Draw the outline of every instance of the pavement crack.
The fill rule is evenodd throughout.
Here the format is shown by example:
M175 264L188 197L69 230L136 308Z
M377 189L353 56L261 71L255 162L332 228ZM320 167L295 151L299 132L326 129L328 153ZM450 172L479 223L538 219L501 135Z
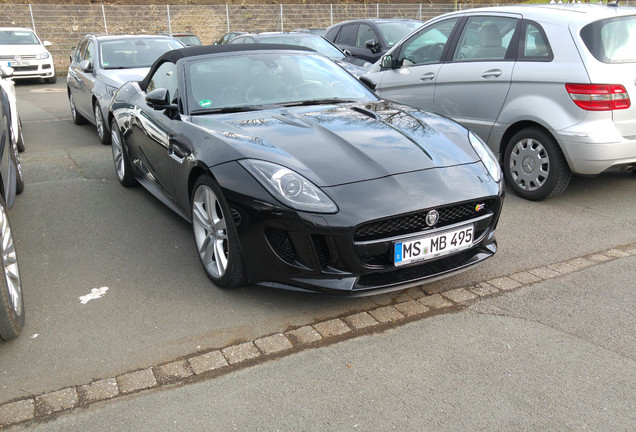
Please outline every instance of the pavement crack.
M72 164L74 166L84 179L88 180L89 178L85 171L84 171L71 154L68 150L68 148L64 148L65 152Z

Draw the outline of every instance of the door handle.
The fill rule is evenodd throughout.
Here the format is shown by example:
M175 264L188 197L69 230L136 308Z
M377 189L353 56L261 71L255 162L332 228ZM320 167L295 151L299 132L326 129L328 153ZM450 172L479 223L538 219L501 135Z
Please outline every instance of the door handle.
M481 77L486 79L491 78L496 78L498 77L502 74L502 70L498 69L492 69L487 71L486 71L481 74Z
M421 76L420 79L422 81L430 81L434 79L435 77L435 73L431 72L430 72Z
M181 164L184 160L190 154L185 150L183 149L179 146L173 143L172 142L169 146L169 155L172 159Z

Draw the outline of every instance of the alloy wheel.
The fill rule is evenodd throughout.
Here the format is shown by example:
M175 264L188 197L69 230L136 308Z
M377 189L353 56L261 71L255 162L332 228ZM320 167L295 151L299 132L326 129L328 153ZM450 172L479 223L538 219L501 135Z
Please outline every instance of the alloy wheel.
M193 197L192 220L196 247L202 262L208 273L215 278L221 278L227 270L229 257L228 236L227 223L218 198L210 187L206 185L200 185L196 190Z
M119 135L114 128L111 133L112 147L112 151L113 159L117 175L119 180L122 181L124 178L125 172L124 157L122 143L120 139Z
M104 141L105 131L104 123L102 113L100 108L98 104L96 103L94 107L95 120L96 124L97 132L100 139L100 140Z
M13 240L12 233L7 214L4 205L0 205L0 234L1 232L0 256L3 273L8 291L8 298L11 308L17 317L22 316L22 297L21 280L19 272L16 250Z

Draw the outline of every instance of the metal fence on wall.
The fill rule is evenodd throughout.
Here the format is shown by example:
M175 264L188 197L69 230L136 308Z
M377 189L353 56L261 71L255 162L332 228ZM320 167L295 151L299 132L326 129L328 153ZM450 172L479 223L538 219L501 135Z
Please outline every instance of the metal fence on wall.
M85 33L132 34L188 31L197 34L206 45L217 40L226 32L236 30L255 32L264 31L286 31L298 28L325 28L332 24L349 19L362 18L410 18L424 21L446 12L464 8L462 4L311 4L229 5L94 5L10 4L1 3L0 8L0 26L33 28L41 39L50 41L53 45L49 48L55 61L56 69L65 70L68 65L70 51Z
M52 42L51 50L57 70L65 70L68 65L70 51L86 33L105 33L112 34L131 33L135 34L190 31L198 35L204 43L211 43L230 30L252 31L286 31L298 28L323 28L344 20L358 18L411 18L425 20L455 9L455 5L405 4L366 4L362 5L340 4L245 5L79 5L9 4L1 3L0 8L0 26L33 28L41 39Z

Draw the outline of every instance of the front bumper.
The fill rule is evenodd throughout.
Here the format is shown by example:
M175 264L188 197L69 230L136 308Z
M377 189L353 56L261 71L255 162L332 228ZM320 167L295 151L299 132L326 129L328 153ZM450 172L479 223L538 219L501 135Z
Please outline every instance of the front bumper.
M273 200L247 172L228 167L216 167L213 172L223 189L238 226L241 249L250 282L264 286L345 296L360 296L402 289L439 279L467 269L494 255L497 245L494 234L503 201L503 184L489 180L481 163L409 173L376 180L322 189L340 206L336 214L314 214L292 211ZM475 240L471 248L435 259L398 267L393 264L394 241L416 235L434 233L467 224L474 224ZM423 216L430 209L437 209L443 216L433 229L425 225ZM476 212L476 204L485 204L484 209Z
M52 58L41 60L29 60L25 66L17 66L11 65L12 62L3 61L0 64L13 68L13 79L40 78L49 78L55 76L55 70Z

